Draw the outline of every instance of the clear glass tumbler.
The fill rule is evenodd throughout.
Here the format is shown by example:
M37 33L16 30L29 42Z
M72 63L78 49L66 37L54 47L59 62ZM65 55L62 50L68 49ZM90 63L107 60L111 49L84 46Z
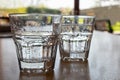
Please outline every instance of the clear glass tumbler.
M20 71L25 72L45 72L52 71L54 68L55 61L57 48L58 38L59 33L60 33L59 29L60 27L61 15L43 14L34 14L36 13L29 14L25 13L27 14L11 14L9 15L10 19L11 30L13 34L13 39L16 45L16 48L18 60L20 68Z
M61 33L59 39L60 37L60 43L59 47L61 59L64 61L78 61L83 60L83 61L87 60L90 47L91 40L93 31L93 27L95 18L94 16L90 16L74 15L65 15L67 16L62 16L61 27Z

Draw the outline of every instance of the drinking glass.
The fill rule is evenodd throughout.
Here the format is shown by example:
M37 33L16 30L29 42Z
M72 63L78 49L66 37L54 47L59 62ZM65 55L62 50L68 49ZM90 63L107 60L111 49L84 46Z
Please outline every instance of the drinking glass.
M85 61L87 60L90 47L91 40L93 31L93 27L95 18L94 16L90 16L74 15L64 15L62 16L61 27L61 31L59 39L60 37L60 43L59 48L60 52L60 56L63 61L78 61L82 60Z
M20 70L20 71L25 72L45 72L52 71L54 68L55 61L57 48L58 38L59 33L60 33L59 29L59 25L61 20L61 15L43 14L34 13L30 14L25 13L23 14L19 14L15 13L17 14L11 14L9 15L10 19L11 30L13 34L13 39L15 43L16 47L17 54Z

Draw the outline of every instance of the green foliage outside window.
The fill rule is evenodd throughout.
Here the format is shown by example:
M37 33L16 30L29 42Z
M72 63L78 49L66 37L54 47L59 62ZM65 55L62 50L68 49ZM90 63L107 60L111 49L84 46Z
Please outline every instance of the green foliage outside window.
M113 26L112 24L112 28L114 32L115 32L119 31L120 33L120 22L116 22Z
M40 8L28 7L27 10L28 13L48 13L55 14L59 14L62 13L58 10L54 9L43 8Z
M4 8L0 9L0 15L3 16L6 14L8 15L10 13L44 13L57 14L61 14L61 11L56 9L42 8L36 8L32 7L29 7L25 8L18 8L10 9Z

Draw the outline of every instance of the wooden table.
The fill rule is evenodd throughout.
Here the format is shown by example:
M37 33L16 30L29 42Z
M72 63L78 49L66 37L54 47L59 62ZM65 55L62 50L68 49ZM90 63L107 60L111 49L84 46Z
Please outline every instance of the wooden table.
M120 80L120 36L118 35L114 35L106 32L102 32L94 31L92 41L89 55L88 62L61 62L60 59L59 54L59 50L58 52L54 71L46 74L32 74L28 75L20 73L19 71L17 59L16 55L15 46L13 40L10 38L0 38L0 80Z

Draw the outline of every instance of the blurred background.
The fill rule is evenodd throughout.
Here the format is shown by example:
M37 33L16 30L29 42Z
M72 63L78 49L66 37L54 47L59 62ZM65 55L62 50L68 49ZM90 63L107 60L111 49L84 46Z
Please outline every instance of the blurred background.
M8 0L1 0L0 3L0 32L4 31L8 29L9 29L9 16L8 18L9 13L49 13L56 14L71 15L69 14L74 15L74 12L75 0ZM120 33L120 0L79 0L79 5L76 6L79 6L79 14L81 15L85 15L96 16L96 30L106 31L114 33ZM3 27L6 29L1 29L1 27ZM8 26L7 27L7 28L4 27Z

